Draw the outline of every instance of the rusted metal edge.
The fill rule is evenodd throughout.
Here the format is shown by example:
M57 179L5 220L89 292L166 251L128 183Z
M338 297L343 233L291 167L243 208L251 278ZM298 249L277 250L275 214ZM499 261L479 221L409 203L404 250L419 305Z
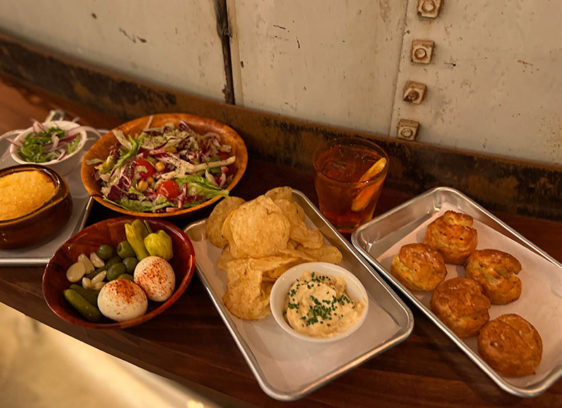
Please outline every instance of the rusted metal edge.
M391 161L391 169L387 182L390 186L416 195L435 186L448 186L458 189L491 210L562 221L562 166L554 166L503 158L386 137L366 132L329 126L228 104L157 86L103 70L0 35L0 72L18 81L37 87L64 98L125 120L158 112L187 112L216 119L228 124L238 131L245 140L250 154L281 164L310 170L312 153L323 140L346 135L357 135L375 140L388 151Z
M231 31L228 17L227 4L226 0L214 0L214 5L217 23L217 32L221 41L223 56L223 61L226 81L225 86L223 89L223 93L225 97L225 102L229 104L235 104L235 97L233 81L231 52L230 43Z

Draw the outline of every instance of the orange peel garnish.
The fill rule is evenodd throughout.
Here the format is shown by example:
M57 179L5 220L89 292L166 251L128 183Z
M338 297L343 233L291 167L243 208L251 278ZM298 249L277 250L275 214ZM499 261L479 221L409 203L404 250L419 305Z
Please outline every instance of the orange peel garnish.
M351 208L353 212L358 212L364 209L369 203L374 194L376 193L382 184L383 178L372 185L368 186L361 190L357 196L353 199ZM359 180L359 182L363 182L368 180L375 176L382 171L385 167L387 163L386 158L380 158L363 174Z

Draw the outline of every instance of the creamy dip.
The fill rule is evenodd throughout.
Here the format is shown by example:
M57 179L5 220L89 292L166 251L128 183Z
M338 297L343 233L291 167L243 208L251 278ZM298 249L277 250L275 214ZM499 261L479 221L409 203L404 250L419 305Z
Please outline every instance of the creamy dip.
M30 213L39 208L46 202L52 198L56 191L56 187L50 178L41 172L36 170L22 171L9 174L0 178L0 221L14 219Z
M345 279L339 276L328 276L309 271L305 271L302 276L291 285L285 303L284 314L287 321L292 328L298 332L308 336L325 338L332 337L345 332L355 325L364 311L365 305L364 301L355 302L345 293L346 285Z

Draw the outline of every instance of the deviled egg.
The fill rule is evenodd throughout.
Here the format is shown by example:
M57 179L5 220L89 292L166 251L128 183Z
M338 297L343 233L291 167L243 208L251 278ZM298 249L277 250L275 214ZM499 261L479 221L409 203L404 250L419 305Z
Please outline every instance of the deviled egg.
M156 256L148 256L141 260L136 266L134 272L134 282L140 286L145 291L148 298L153 301L161 302L166 300L172 296L175 286L175 274L171 265L163 258Z
M140 286L126 279L116 279L105 284L100 291L97 302L100 312L107 318L120 322L130 320L139 317L146 313L148 303L146 294Z

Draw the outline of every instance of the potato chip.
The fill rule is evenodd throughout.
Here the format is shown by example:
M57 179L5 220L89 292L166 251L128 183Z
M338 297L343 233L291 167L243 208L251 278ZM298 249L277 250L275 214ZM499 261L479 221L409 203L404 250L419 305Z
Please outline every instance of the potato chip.
M302 248L302 251L306 254L312 257L317 261L322 262L326 262L335 264L339 264L342 260L342 255L338 248L331 246L324 246L320 248Z
M343 255L336 247L325 245L322 233L318 230L307 226L305 213L302 207L292 200L292 189L288 187L279 187L269 191L264 195L245 203L226 203L220 208L216 207L208 220L212 225L207 225L207 234L210 241L213 234L213 244L224 248L217 262L218 267L226 271L227 279L227 289L223 297L223 302L232 314L242 319L255 320L265 318L269 313L269 295L273 283L289 268L304 262L318 261L340 263Z
M291 229L290 234L290 238L295 241L301 244L304 248L318 249L324 246L324 239L322 233L318 230L313 230L308 228L304 223L294 225Z
M287 217L291 223L294 222L300 221L304 222L305 218L305 213L301 206L296 203L290 199L281 198L273 199L274 203L278 206Z
M223 236L221 231L223 223L229 214L245 202L242 198L229 196L225 198L216 205L207 220L206 225L206 233L207 237L212 244L220 248L224 248L228 242Z
M247 267L248 265L244 263L240 263L231 267L227 271L227 289L223 297L223 302L232 314L242 319L255 320L261 319L265 317L270 313L269 304L269 295L271 290L272 284L268 282L262 282L262 273Z
M228 247L227 247L223 249L223 250L217 261L217 266L221 269L225 271L227 270L227 266L228 262L234 259L232 256Z
M342 258L342 254L336 247L332 246L324 246L320 248L304 248L303 246L293 249L288 248L280 251L282 255L298 258L300 258L302 262L325 262L337 264L341 262Z
M290 187L284 186L282 187L278 187L271 189L265 193L265 196L272 199L272 200L283 199L291 200L292 198L292 190Z
M238 269L243 265L248 269L260 272L263 276L263 280L274 282L277 278L289 268L301 262L298 257L286 256L271 256L273 257L257 258L252 258L232 259L226 263L226 269Z
M315 229L309 229L305 223L305 213L301 206L291 200L283 199L274 200L275 204L279 206L290 222L291 224L290 238L308 248L319 248L323 246L324 240L322 233Z
M280 209L269 197L260 196L254 200L243 204L231 213L224 222L222 230L223 235L229 242L231 255L235 258L251 257L258 258L275 255L281 249L286 247L289 239L290 229L290 222Z
M288 257L291 257L299 259L301 263L304 262L311 262L316 261L316 258L307 254L301 249L293 248L295 249L287 248L286 249L280 250L280 253Z

